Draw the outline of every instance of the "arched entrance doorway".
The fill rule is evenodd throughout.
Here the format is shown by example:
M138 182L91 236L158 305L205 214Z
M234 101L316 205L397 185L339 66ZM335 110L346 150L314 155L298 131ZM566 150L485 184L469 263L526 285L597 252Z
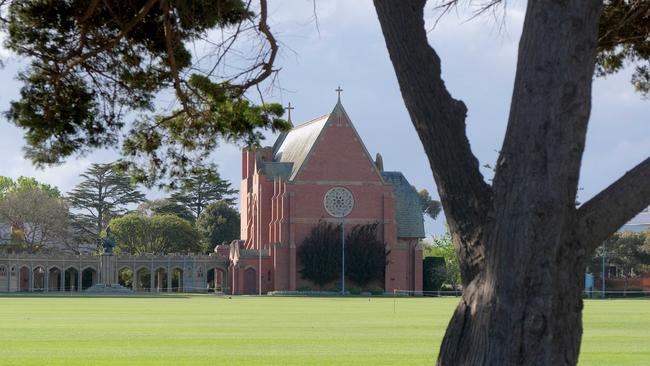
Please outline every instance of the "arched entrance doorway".
M82 290L85 290L91 287L95 284L97 283L97 272L94 268L88 267L82 271L82 281L81 285Z
M134 290L141 291L151 291L151 273L149 269L145 267L141 267L143 268L138 269L136 273L134 284Z
M33 288L32 286L33 291L44 291L45 287L45 273L46 273L43 267L41 266L36 266L33 270L33 284L32 282Z
M223 292L226 285L225 280L226 272L220 268L215 267L208 270L206 278L208 290L210 292Z
M183 270L177 267L172 269L172 276L171 278L172 282L171 287L172 285L172 291L175 292L183 292Z
M20 291L29 291L30 289L30 274L31 272L28 267L24 266L20 268L19 275L19 285Z
M48 290L51 291L61 291L62 289L61 278L61 271L58 267L54 267L49 269L48 282Z
M253 267L249 267L245 270L244 275L244 294L256 294L258 293L257 288L257 278L256 271Z
M79 273L77 269L73 267L69 267L65 272L64 279L64 287L65 291L79 291Z
M154 288L156 292L166 292L167 290L167 271L163 268L158 268L155 272L154 284Z

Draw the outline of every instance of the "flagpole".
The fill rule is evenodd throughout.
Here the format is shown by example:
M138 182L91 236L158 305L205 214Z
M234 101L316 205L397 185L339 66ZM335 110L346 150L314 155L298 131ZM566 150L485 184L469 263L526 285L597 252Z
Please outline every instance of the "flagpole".
M341 269L342 273L341 280L342 281L341 292L342 295L345 294L345 242L344 223L344 219L342 219L341 225L341 229L342 251L342 265Z

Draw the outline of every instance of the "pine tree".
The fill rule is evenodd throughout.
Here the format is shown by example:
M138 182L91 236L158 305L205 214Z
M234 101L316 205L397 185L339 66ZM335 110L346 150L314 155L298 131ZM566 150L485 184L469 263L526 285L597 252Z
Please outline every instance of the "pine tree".
M80 183L68 194L67 199L71 206L77 210L72 216L75 228L79 234L89 242L95 242L99 244L101 240L100 236L102 231L108 224L111 219L125 213L128 205L138 203L144 200L144 195L136 189L129 177L116 171L111 163L107 164L94 164L80 176L85 179Z
M229 204L234 203L234 198L230 197L238 191L231 188L231 183L221 178L214 167L202 167L194 170L192 174L186 178L182 179L180 184L176 191L171 195L171 200L191 210L197 219L205 208L211 203L218 201L223 201Z

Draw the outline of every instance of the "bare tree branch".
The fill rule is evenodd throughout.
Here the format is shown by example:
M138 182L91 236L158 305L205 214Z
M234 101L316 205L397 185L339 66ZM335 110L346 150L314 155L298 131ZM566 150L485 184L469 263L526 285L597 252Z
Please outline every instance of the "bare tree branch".
M258 28L260 32L264 35L271 49L267 60L262 62L262 72L252 79L248 80L240 87L242 90L246 90L252 86L262 82L274 72L273 67L279 48L276 40L274 36L271 32L267 22L268 13L267 0L260 0L260 18Z
M650 204L650 156L583 205L577 210L580 240L587 246L588 251L593 250L623 225Z
M178 71L173 43L173 33L170 16L171 18L169 3L167 0L162 0L162 7L164 14L164 27L165 41L169 65L173 81L174 88L183 108L187 114L192 114L189 103L189 99L181 87L181 82Z

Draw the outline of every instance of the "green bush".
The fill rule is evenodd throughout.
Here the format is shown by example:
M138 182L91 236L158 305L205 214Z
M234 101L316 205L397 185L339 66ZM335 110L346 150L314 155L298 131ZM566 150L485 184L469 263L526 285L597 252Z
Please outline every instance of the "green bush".
M353 287L349 289L349 293L352 295L360 295L361 293L361 289L357 287Z
M446 277L446 272L445 259L442 257L433 257L425 257L423 260L423 289L425 292L432 291L439 291L444 282Z
M376 296L380 296L384 294L384 290L382 288L376 287L374 287L367 290L371 295Z

